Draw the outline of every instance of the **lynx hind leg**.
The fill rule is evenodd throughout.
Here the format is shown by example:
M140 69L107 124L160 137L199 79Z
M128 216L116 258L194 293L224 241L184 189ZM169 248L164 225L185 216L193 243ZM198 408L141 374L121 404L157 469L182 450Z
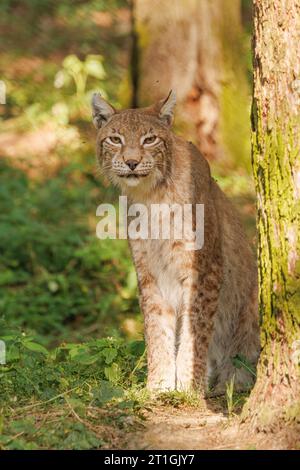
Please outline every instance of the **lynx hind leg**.
M223 349L212 347L210 353L210 363L214 365L209 378L210 391L210 395L217 395L226 393L226 385L234 378L234 390L240 392L249 390L253 385L255 381L255 371L260 351L259 330L257 315L253 310L253 305L249 305L240 317L240 321L237 329L234 335L228 335L226 342L223 342ZM241 359L240 367L235 366L233 359L238 355ZM246 359L245 364L242 365L244 357ZM248 370L248 363L252 366Z

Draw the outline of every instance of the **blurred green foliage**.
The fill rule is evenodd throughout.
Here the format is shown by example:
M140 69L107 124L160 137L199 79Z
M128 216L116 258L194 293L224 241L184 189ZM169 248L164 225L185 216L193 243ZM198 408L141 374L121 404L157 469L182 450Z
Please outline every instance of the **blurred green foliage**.
M79 101L83 118L87 120L89 115L89 97L91 92L96 89L108 94L116 104L121 99L124 79L124 70L127 65L129 41L126 23L118 18L118 12L126 10L129 3L125 0L89 0L62 1L50 0L37 1L33 0L2 0L0 6L0 77L5 80L7 88L7 103L0 118L19 117L18 125L25 126L24 120L26 112L34 113L35 124L45 111L51 119L51 108L58 103L66 103L70 112L74 111L74 104ZM67 83L71 76L74 83ZM73 119L81 118L75 113Z
M126 70L128 51L128 32L119 17L129 5L123 0L60 1L52 0L3 0L0 4L0 76L7 86L7 104L0 108L0 124L3 137L12 135L13 145L19 145L20 152L7 159L5 144L0 164L0 335L6 346L6 365L0 365L0 449L62 448L77 449L98 448L111 442L117 428L128 426L127 418L135 415L138 402L127 397L127 390L143 387L145 374L144 344L141 335L141 322L136 289L136 278L126 241L98 240L95 235L97 206L102 202L116 202L116 192L111 188L106 188L94 174L94 138L89 103L92 92L97 90L117 104L122 97L122 81ZM55 138L53 145L47 148L45 126ZM25 144L29 134L38 144L37 149Z
M92 211L97 207L103 197L98 189L99 184L82 168L80 185L74 175L72 166L64 168L55 178L42 182L30 181L23 172L9 167L2 160L0 168L0 315L15 325L28 328L39 335L40 340L45 343L58 339L68 337L72 328L77 338L84 339L91 326L97 324L94 333L105 334L106 326L117 327L125 316L136 315L138 311L135 277L126 242L116 240L98 240L95 235L96 219ZM92 217L95 225L90 228L87 220ZM94 189L95 195L91 195Z

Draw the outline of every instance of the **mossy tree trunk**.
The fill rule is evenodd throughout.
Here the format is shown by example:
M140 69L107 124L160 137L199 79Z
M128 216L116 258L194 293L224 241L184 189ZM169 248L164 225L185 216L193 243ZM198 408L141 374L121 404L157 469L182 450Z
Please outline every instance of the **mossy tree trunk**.
M247 62L245 40L241 17L241 0L134 0L135 24L138 42L138 58L139 76L137 96L139 105L146 104L167 94L171 88L176 90L178 101L176 124L186 137L195 141L204 155L209 158L235 162L250 161L250 138L249 113L250 93L247 78Z
M254 0L254 89L252 119L253 132L252 140L253 167L257 196L259 248L258 256L259 266L261 333L262 351L258 369L257 381L250 397L246 411L258 427L280 425L281 418L292 421L300 418L300 389L299 378L300 342L300 207L300 0Z

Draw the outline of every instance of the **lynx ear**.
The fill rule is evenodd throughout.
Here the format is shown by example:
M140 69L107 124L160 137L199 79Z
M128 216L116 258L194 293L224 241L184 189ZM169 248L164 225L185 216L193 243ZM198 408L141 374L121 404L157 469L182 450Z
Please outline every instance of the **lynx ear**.
M92 110L93 122L96 128L98 129L107 123L110 119L115 113L116 112L114 108L107 102L101 97L100 93L94 93L92 97L92 101L91 102L92 106Z
M171 90L166 98L162 100L158 103L159 107L159 118L165 122L168 126L171 126L173 122L174 114L174 110L176 103L176 95L175 91Z

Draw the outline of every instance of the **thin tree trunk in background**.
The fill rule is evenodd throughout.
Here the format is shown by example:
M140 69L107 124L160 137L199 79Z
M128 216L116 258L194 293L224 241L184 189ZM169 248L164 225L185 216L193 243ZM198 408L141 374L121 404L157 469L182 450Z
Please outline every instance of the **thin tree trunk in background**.
M130 65L131 87L131 104L132 108L138 108L138 101L139 79L139 61L138 38L136 25L135 10L135 5L134 0L129 1L131 24L131 56Z
M250 161L250 143L249 109L250 95L246 69L246 56L241 19L241 0L135 0L134 12L139 51L139 78L138 101L140 105L146 104L167 94L171 88L176 90L179 103L177 110L176 123L185 136L196 141L203 154L210 159L220 159L225 157L225 161Z
M252 120L253 129L252 140L253 166L257 195L259 250L260 313L262 325L262 352L259 365L257 382L251 394L245 414L249 412L253 422L259 428L280 425L281 418L299 426L300 416L300 386L299 382L300 340L300 241L299 237L300 225L300 0L254 0L254 90Z

